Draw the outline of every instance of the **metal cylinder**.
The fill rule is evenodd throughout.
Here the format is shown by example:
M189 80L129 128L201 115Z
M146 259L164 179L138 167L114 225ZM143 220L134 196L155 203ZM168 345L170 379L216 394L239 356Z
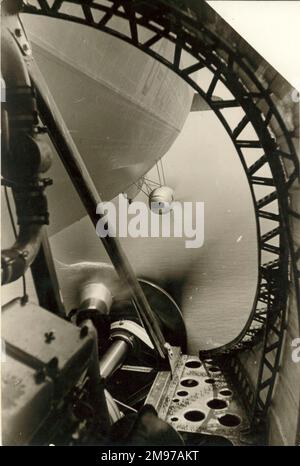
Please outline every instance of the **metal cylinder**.
M109 289L102 283L88 283L83 286L80 292L80 304L79 308L84 309L97 310L100 314L105 315L109 314L110 309L112 304L112 295Z
M100 370L100 374L103 379L107 379L109 377L121 366L127 355L130 349L130 345L123 340L117 338L111 345L104 355L101 359L99 364Z

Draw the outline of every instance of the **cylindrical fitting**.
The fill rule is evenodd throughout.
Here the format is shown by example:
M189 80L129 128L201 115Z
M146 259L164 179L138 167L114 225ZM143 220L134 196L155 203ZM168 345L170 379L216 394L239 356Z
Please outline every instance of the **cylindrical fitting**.
M81 288L80 295L80 303L79 310L97 310L100 314L104 315L108 315L113 301L112 295L109 289L102 283L88 283Z
M99 362L100 372L101 377L105 379L109 377L121 366L125 359L128 353L131 348L129 344L123 340L117 338L111 345L106 352Z

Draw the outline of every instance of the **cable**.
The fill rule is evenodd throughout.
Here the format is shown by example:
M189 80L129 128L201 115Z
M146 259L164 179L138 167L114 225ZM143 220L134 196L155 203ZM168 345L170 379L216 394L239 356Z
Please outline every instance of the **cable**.
M159 179L160 186L162 186L161 177L159 169L158 162L156 162L156 166L158 175L158 179Z
M4 189L5 197L6 202L9 215L11 224L13 231L15 239L17 239L17 231L11 206L10 200L9 199L8 190L6 185L4 185ZM22 277L23 295L21 298L21 304L25 305L28 301L27 288L25 273Z
M150 187L148 182L144 179L144 186L146 186L148 194L148 196L150 195L152 190L151 187Z
M151 180L145 177L142 178L149 183L156 185L160 187L161 185L157 182L153 180Z
M134 183L135 186L148 197L148 193L145 192L141 187L136 184L138 183Z
M162 174L164 185L166 185L166 181L164 169L162 159L161 157L160 162Z
M133 412L137 413L138 411L135 409L116 399L114 397L113 399L115 402L116 403L121 406Z

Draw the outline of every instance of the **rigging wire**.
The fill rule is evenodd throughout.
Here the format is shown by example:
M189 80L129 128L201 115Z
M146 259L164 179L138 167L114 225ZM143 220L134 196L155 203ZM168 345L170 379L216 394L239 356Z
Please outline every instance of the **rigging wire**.
M142 178L149 183L156 185L160 187L161 185L157 182L153 180L151 180L145 177Z
M156 165L159 181L159 182L162 187L161 176L158 163L156 160Z
M137 188L141 190L141 192L143 192L148 198L148 193L147 193L136 183L133 184L137 187Z
M133 412L137 413L138 411L135 409L116 399L114 397L113 399L115 402L116 403L121 406Z
M161 157L160 162L161 168L163 181L164 185L166 185L166 181L164 169L162 159Z

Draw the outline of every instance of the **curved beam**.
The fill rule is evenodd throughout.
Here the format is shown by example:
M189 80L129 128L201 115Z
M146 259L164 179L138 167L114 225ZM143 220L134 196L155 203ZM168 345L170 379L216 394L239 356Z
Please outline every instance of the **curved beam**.
M258 341L262 341L261 358L256 390L250 401L255 412L265 413L266 404L261 407L260 390L268 388L267 402L271 399L282 346L287 310L288 282L290 278L290 294L295 296L295 304L300 325L300 297L299 284L300 270L297 264L300 254L299 228L300 222L299 203L296 196L299 191L299 162L293 139L297 134L297 125L294 121L297 115L296 105L287 100L291 95L292 88L244 41L225 22L217 21L215 12L204 2L197 0L158 0L154 2L135 0L126 1L118 0L109 2L55 0L55 1L38 0L24 5L24 12L44 15L76 22L108 33L138 48L167 66L192 86L214 111L232 140L245 171L252 196L256 218L258 246L258 285L251 314L242 332L230 343L212 351L216 355L233 354L237 351L253 347ZM204 67L209 68L213 77L206 91L193 78L193 73ZM155 47L162 38L174 43L174 55L172 61L160 55ZM224 110L240 106L245 115L234 129L227 121ZM220 82L234 95L232 100L216 101L214 91ZM264 368L269 362L266 358L271 349L275 356L271 380L263 380ZM123 19L128 25L128 35L114 28L110 20L116 16ZM194 57L195 63L185 69L180 66L182 52L188 52ZM243 140L241 136L243 129L250 124L258 137L251 140ZM141 26L151 32L151 37L142 43L138 40ZM265 218L273 223L273 227L263 234L261 226ZM269 165L271 177L259 176L259 169ZM264 186L268 194L260 198L257 192L257 186ZM254 160L251 165L247 159L247 152L252 151ZM277 335L275 344L271 347L270 334ZM262 154L255 159L255 149L262 149ZM246 381L245 392L251 391ZM270 207L272 203L276 205L275 211Z

